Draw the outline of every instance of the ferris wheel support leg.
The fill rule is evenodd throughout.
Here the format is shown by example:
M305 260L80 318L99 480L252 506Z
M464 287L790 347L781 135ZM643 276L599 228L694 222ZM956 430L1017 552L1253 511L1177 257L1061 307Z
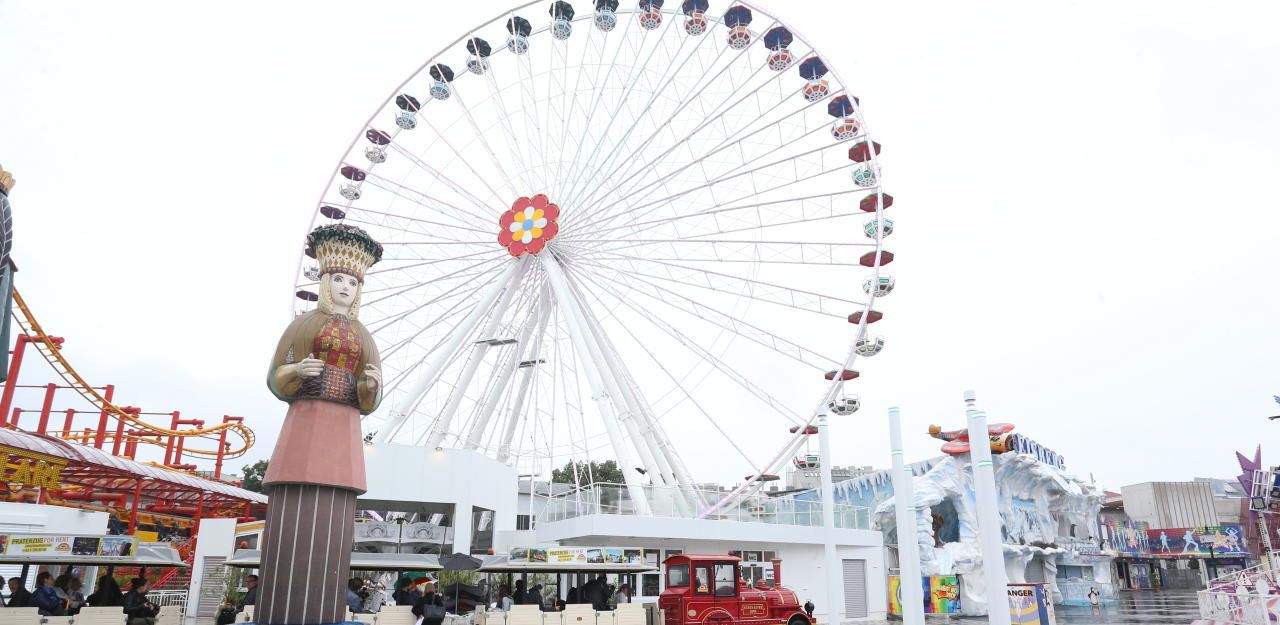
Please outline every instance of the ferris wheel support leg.
M376 442L388 442L406 423L414 407L422 396L430 387L449 360L451 355L458 350L462 343L472 332L500 295L506 291L513 280L515 275L525 265L513 259L500 278L493 283L490 288L460 325L447 346L441 348L430 363L424 374L392 411L389 420L375 438Z
M451 392L444 408L426 440L426 447L431 448L439 447L448 431L453 419L469 385L483 360L489 344L485 342L478 342L473 347L461 376ZM492 339L501 321L503 311L508 307L520 284L529 264L526 257L517 263L518 269L512 276L500 299L489 318L482 332L481 341Z
M564 310L571 340L580 359L586 363L585 369L591 386L592 393L620 467L623 472L627 487L637 514L649 516L651 511L645 491L630 450L619 429L619 421L599 370L599 363L590 348L589 333L582 318L559 262L550 254L543 254L540 258L558 305Z
M517 425L534 376L538 366L537 362L541 356L541 337L545 336L544 332L551 312L551 301L548 297L541 312L536 336L538 339L531 352L530 360L534 363L525 369L519 389L513 403L497 456L498 462L505 462L509 459Z
M582 304L585 298L581 297L571 279L566 275L566 282L573 300L569 305L574 307L578 316L583 320L585 333L583 338L600 373L602 380L611 397L615 399L614 406L622 409L619 420L626 430L639 455L645 471L660 485L666 484L671 472L664 470L657 458L657 450L653 440L642 433L640 427L641 413L625 387L625 381L619 374L624 372L611 357L610 346L600 339L599 322Z
M595 319L590 318L594 338L599 343L604 359L632 414L639 420L644 432L639 433L657 463L663 480L666 484L680 487L682 496L675 500L681 511L683 517L699 510L701 506L691 487L693 482L686 472L681 476L677 471L676 459L671 457L674 451L661 430L657 428L657 420L653 416L642 396L630 383L630 373L621 362L617 352Z
M466 440L465 449L478 449L482 437L490 421L503 394L515 372L519 368L523 355L533 351L529 345L534 329L540 326L547 299L544 291L540 298L532 319L528 320L517 341L511 350L508 362L504 364L497 381L492 388L484 403L480 417L473 426Z

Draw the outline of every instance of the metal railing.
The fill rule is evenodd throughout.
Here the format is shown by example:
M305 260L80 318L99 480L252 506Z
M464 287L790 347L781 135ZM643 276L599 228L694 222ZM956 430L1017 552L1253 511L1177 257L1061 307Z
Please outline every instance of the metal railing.
M170 606L177 606L185 609L187 602L189 593L188 589L172 589L168 590L152 590L147 593L146 597L152 604L159 607Z
M1261 595L1250 592L1227 592L1201 591L1197 593L1201 618L1209 620L1240 625L1271 625L1268 601L1276 601L1277 597Z
M702 516L711 504L724 496L723 492L664 486L642 486L652 516L672 518L700 518L799 526L823 526L822 502L760 496L753 496L731 507L725 506L710 515ZM625 485L610 483L596 483L579 489L547 497L539 522L551 522L589 515L636 515L629 489ZM870 529L870 509L837 504L835 508L835 527L849 529Z

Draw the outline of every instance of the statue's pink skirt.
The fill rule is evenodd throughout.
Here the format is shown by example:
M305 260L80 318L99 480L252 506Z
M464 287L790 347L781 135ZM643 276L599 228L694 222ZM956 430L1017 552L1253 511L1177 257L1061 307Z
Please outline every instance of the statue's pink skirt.
M324 485L353 490L359 495L367 491L359 412L355 407L328 401L313 399L298 399L291 403L263 481L264 486L275 484L303 484Z

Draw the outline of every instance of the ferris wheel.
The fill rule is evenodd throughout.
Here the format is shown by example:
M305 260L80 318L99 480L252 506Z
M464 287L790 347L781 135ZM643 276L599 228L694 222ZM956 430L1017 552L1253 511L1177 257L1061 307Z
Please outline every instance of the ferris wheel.
M366 274L359 316L381 346L385 399L363 428L376 441L472 449L535 472L575 461L616 459L637 513L648 513L652 486L683 490L682 506L705 511L760 488L787 465L817 466L807 445L820 413L850 414L857 409L855 358L875 356L885 344L867 328L882 318L874 302L892 292L895 281L884 269L894 256L881 245L893 230L876 155L856 96L802 36L748 2L732 3L597 0L589 8L562 1L528 3L463 33L388 95L357 135L321 196L312 225L344 221L362 227L385 246L384 258ZM318 270L302 256L296 284L295 314L315 306ZM694 492L695 474L741 482L718 502Z

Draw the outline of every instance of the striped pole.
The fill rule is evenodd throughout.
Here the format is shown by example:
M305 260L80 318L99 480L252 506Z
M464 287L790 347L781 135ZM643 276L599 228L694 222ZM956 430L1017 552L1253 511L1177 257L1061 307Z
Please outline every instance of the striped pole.
M997 509L997 496L986 414L976 408L976 394L972 391L965 391L965 398L974 486L979 538L988 603L988 622L992 625L1011 625L1008 602L1008 584L1003 553L1000 518Z
M904 625L924 625L923 593L917 536L917 515L914 502L912 469L905 464L901 430L899 407L888 408L891 443L892 471L895 499L895 514L897 529L897 536L902 614Z

